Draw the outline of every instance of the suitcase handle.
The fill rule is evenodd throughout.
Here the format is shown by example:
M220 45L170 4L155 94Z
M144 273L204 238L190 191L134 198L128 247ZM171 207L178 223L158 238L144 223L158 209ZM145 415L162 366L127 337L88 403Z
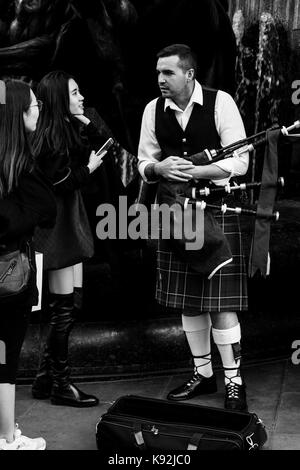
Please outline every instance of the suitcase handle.
M143 435L141 423L134 423L133 426L133 434L136 446L142 451L146 451L146 447Z
M187 450L191 450L194 451L198 449L200 442L204 434L196 433L191 437L191 439L187 447Z

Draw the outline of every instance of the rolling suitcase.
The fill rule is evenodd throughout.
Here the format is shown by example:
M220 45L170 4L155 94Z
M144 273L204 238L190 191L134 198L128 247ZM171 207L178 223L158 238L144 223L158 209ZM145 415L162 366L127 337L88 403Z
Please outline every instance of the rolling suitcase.
M119 451L142 452L172 451L231 450L259 450L267 440L267 435L264 425L255 413L233 411L191 404L176 403L165 400L148 398L139 396L129 395L118 398L101 418L96 427L96 438L98 450L106 454Z

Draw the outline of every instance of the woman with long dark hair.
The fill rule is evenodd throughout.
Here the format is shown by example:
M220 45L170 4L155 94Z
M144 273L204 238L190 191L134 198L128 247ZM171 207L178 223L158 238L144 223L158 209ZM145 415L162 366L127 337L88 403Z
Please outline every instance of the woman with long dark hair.
M43 110L34 137L33 144L38 166L52 183L57 203L58 212L55 227L50 230L38 230L35 235L36 248L44 254L44 269L48 272L50 319L49 331L39 371L33 385L32 392L34 397L41 399L50 397L53 404L81 407L95 406L99 403L96 397L84 393L70 381L70 371L68 357L68 345L69 337L74 321L74 292L82 287L82 261L93 257L93 239L80 188L89 183L91 174L101 165L104 154L96 155L91 149L92 142L97 151L104 140L88 118L84 116L83 98L73 77L62 71L54 71L46 75L38 85L37 94L44 104Z
M21 431L15 426L15 386L19 356L24 339L32 306L37 304L35 260L30 254L33 248L32 243L32 237L35 226L50 226L54 223L56 212L56 206L51 187L41 174L35 167L31 152L28 136L35 130L41 105L30 88L26 83L15 80L7 80L5 84L5 103L0 105L0 260L17 251L29 255L31 267L29 280L22 291L17 294L7 294L0 293L0 348L1 352L0 361L0 450L44 450L46 446L45 440L41 438L31 439L22 435ZM1 273L1 280L10 275L11 270Z

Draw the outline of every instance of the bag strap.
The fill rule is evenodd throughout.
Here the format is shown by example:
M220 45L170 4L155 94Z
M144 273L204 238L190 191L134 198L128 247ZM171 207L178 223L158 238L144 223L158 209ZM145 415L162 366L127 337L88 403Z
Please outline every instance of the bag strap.
M146 451L146 447L143 435L141 423L135 422L133 425L133 433L135 441L136 446L142 451Z
M196 434L193 434L187 447L187 450L191 450L193 451L198 449L200 442L203 436L203 434L198 433L194 433Z

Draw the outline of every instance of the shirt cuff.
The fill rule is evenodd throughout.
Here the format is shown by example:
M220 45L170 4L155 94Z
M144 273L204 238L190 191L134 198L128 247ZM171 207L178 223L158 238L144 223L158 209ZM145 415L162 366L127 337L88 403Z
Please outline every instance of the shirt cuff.
M150 184L155 183L159 181L159 179L154 172L154 166L155 162L147 161L142 161L139 165L138 169L144 181ZM152 168L147 168L151 165Z

